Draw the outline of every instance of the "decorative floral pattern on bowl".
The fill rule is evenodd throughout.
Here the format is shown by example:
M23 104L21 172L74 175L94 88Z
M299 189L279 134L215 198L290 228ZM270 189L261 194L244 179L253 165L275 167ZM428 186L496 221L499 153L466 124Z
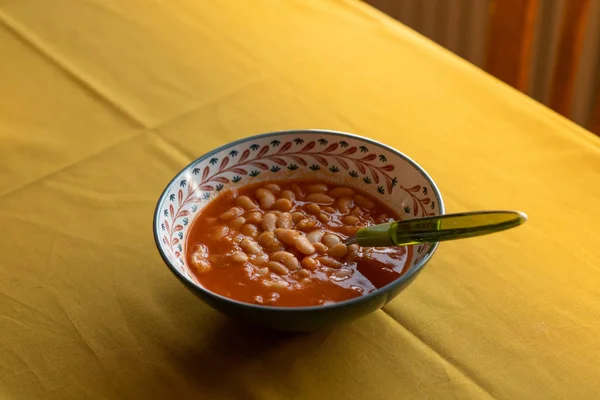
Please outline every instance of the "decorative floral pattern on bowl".
M183 276L194 283L198 283L186 264L184 247L188 230L197 213L217 196L221 190L262 181L294 179L319 179L359 188L379 198L398 212L403 219L443 214L443 205L440 194L432 181L420 167L407 157L395 150L372 140L348 134L328 131L289 131L255 136L231 143L201 157L187 167L169 184L158 203L155 219L155 235L164 254ZM433 251L433 245L417 245L409 269L419 265L420 261Z

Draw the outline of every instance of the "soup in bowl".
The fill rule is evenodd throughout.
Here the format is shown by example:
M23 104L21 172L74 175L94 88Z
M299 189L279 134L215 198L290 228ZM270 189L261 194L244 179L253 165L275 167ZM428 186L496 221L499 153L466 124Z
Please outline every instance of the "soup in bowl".
M443 214L444 208L441 196L434 182L420 166L397 150L363 137L333 131L286 131L253 136L224 146L197 159L178 174L167 186L157 204L154 221L154 235L160 254L171 271L195 294L209 305L231 317L286 331L312 331L351 320L381 308L410 283L435 252L438 243L381 248L362 248L355 244L346 245L345 241L360 228L385 222Z

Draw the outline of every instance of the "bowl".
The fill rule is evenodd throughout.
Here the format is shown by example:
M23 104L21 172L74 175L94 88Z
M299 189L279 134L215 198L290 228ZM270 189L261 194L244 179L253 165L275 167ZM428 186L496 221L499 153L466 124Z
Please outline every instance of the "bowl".
M407 270L400 278L366 295L337 303L311 307L276 307L240 302L209 291L200 284L186 263L186 239L193 220L204 207L226 189L267 180L300 179L319 179L358 188L375 196L400 213L403 219L444 214L443 198L434 182L418 164L399 151L376 141L352 134L325 130L293 130L256 135L227 144L198 158L177 174L164 190L157 203L153 224L154 236L159 253L170 270L188 289L207 304L232 318L283 331L303 332L314 331L350 321L379 309L396 296L413 280L435 253L438 243L414 246Z

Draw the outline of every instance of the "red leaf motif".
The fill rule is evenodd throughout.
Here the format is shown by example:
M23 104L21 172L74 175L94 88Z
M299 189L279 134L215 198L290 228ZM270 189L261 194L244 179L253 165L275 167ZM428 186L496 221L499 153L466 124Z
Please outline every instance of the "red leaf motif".
M173 205L171 204L169 208L170 212L171 218L175 218L175 214Z
M246 170L239 168L233 168L232 171L240 175L246 175L248 174Z
M221 171L227 166L229 161L229 157L225 156L222 161L220 166L219 171Z
M173 246L177 244L178 242L179 244L179 240L178 238L174 238L172 241L171 245Z
M199 190L204 191L213 191L214 189L214 187L210 185L205 185L199 188L201 189Z
M178 192L178 197L179 205L181 205L183 201L183 191L180 189Z
M209 166L206 166L203 171L202 180L203 181L205 181L208 176L208 175L210 171L210 170Z
M354 154L357 150L357 148L355 147L351 147L342 153L340 154L345 155L350 155Z
M310 150L315 147L315 143L314 141L310 141L305 147L300 150L301 154L302 152L306 152Z
M373 179L376 184L380 183L379 182L379 177L377 172L374 168L370 167L369 168L369 169L371 173Z
M228 179L224 177L215 177L213 180L217 182L226 184L229 183L229 179Z
M420 200L421 204L425 204L425 205L430 203L431 202L430 198L425 198Z
M364 174L366 173L366 169L364 165L361 162L355 161L355 164L361 173Z
M348 164L343 158L339 157L335 157L336 161L346 170L348 170L349 166Z
M421 186L420 185L416 185L408 189L407 190L411 192L418 192L421 188Z
M190 215L190 212L188 210L184 210L182 211L177 215L180 217L184 217Z
M250 154L250 152L247 148L242 154L242 155L239 160L239 162L240 164L247 159Z
M339 143L334 143L329 146L322 152L327 153L334 151L335 150L336 150L339 145L337 144Z
M370 154L360 159L363 161L371 161L375 159L377 157L376 154Z
M163 243L166 243L164 244L168 243L167 238L166 236L163 236ZM165 222L166 224L166 221Z
M271 157L271 160L278 164L282 166L286 166L286 161L280 158L275 157Z
M168 222L167 221L166 219L164 222L165 227L168 232L170 232L170 227Z
M416 216L417 216L418 212L418 208L416 200L413 197L413 215Z
M256 158L258 159L265 155L268 152L269 148L270 147L265 145L259 152Z
M189 195L194 192L197 187L197 185L195 181L193 180L191 180L188 185L188 192L187 190L188 195Z
M392 181L391 179L387 179L386 177L386 179L388 194L391 194L393 190L393 186Z
M255 166L259 168L264 170L268 170L268 168L269 168L267 164L259 162L251 162L250 164Z
M279 150L277 153L278 154L280 154L290 149L292 145L292 142L286 142Z
M177 251L176 253L175 251L175 255L178 259L179 258L181 254L179 254L181 253Z
M318 155L313 155L313 156L320 164L324 166L328 166L328 162L327 162L326 158L323 157Z
M301 157L297 156L291 156L291 158L295 160L295 161L303 166L307 166L307 162Z
M394 167L396 166L389 164L387 165L386 165L380 168L380 170L385 171L392 171L396 168Z
M183 226L181 225L177 225L173 227L173 229L172 233L173 233L183 230Z

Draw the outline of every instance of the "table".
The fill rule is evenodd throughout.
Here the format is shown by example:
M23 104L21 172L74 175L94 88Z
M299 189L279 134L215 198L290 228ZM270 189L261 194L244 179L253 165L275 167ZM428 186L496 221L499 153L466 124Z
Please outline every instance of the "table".
M600 142L598 138L366 5L350 0L227 1L165 0L0 0L0 226L0 396L5 399L148 399L152 398L261 399L442 399L596 399L599 393L600 325L600 184ZM153 207L165 184L190 160L219 145L251 134L297 128L319 128L349 131L384 142L412 156L439 182L449 212L503 208L525 210L531 218L526 226L497 235L444 244L412 286L377 313L331 331L288 337L248 328L231 321L195 299L167 270L155 249L151 232Z

